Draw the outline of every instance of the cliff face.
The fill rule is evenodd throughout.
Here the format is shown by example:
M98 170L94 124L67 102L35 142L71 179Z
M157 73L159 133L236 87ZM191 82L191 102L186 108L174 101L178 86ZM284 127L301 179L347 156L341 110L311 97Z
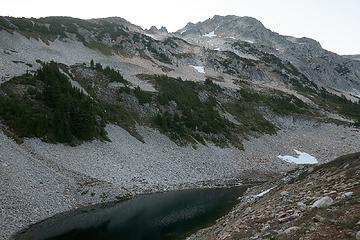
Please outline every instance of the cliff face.
M281 35L268 29L259 21L250 17L226 16L214 16L213 18L195 24L190 23L175 33L170 33L163 27L159 29L155 27L145 30L121 18L109 18L85 20L62 17L53 17L34 19L0 17L1 42L0 42L2 62L1 77L5 79L37 67L36 60L42 60L54 59L63 63L72 64L94 58L105 64L121 67L121 59L114 60L114 56L127 57L140 57L143 61L150 60L155 68L159 68L159 72L180 76L188 76L183 70L191 65L200 65L206 67L206 76L217 76L227 74L233 77L247 77L275 82L280 81L280 76L271 73L273 69L263 68L261 64L270 65L269 58L264 58L264 54L268 54L279 63L291 63L302 76L296 76L301 80L308 80L320 86L345 93L356 94L360 91L360 64L356 57L346 57L324 50L317 41L307 38L297 38ZM213 58L220 61L223 57L223 51L228 51L235 54L229 57L233 61L241 56L243 62L236 64L237 72L225 71L221 68L216 68L212 63ZM259 78L259 74L252 71L251 75L242 65L248 65L249 61L257 65L253 67L265 77ZM29 55L29 48L38 52ZM66 54L70 52L74 53L70 57ZM130 75L137 75L132 70ZM144 67L140 63L134 65ZM147 70L155 71L147 66Z
M226 16L216 16L205 21L194 24L189 24L175 33L192 43L202 45L209 48L233 51L239 54L247 57L256 56L256 51L246 51L234 48L233 42L238 42L238 41L250 43L255 49L264 51L273 54L283 60L291 62L303 74L314 83L339 90L343 90L351 92L359 90L360 64L354 57L347 58L325 50L321 47L320 43L315 40L307 38L298 38L281 35L266 28L262 23L255 19L250 17Z
M214 226L200 231L187 239L224 239L228 240L233 239L324 239L356 239L360 236L360 221L360 153L340 157L329 163L316 167L307 167L288 174L285 178L262 187L265 191L252 189L228 215L218 220Z

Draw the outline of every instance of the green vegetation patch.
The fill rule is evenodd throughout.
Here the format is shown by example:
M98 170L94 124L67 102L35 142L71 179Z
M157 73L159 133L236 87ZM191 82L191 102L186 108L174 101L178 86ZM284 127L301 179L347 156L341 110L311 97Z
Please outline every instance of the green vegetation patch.
M335 94L331 93L324 88L318 88L315 84L307 85L306 83L293 79L291 81L292 86L299 92L310 99L321 108L329 112L335 112L339 114L349 118L355 121L355 126L360 126L360 102L354 102L348 99L343 95L339 96Z
M317 104L326 110L332 112L336 112L355 121L356 126L360 126L360 103L353 102L349 100L344 96L339 96L335 94L328 92L326 89L322 88L317 95L311 95L310 98Z
M99 114L101 110L93 100L72 86L65 75L60 72L59 67L56 63L52 62L44 65L42 69L38 70L34 76L30 75L25 75L7 83L0 89L5 92L0 98L0 116L9 127L20 137L38 137L46 141L74 144L80 141L86 141L94 139L99 139L103 140L107 139L105 129L104 131L105 122ZM25 93L19 92L22 84L27 90ZM10 91L7 89L18 89L15 91ZM36 85L36 88L30 85Z
M273 112L281 115L300 114L312 114L312 110L311 107L293 95L289 95L282 92L273 90L269 93L265 93L257 92L248 88L243 88L240 90L240 94L243 100L248 102L252 102L257 105L261 105L270 108Z
M155 126L159 127L162 132L167 132L174 138L186 138L188 139L193 138L202 141L203 135L218 134L224 136L229 137L230 131L232 124L221 116L216 108L218 105L214 97L210 96L205 103L201 101L198 96L200 85L196 83L188 81L183 81L180 79L176 79L165 76L154 76L153 78L159 91L158 100L159 104L168 106L170 102L174 102L178 111L174 114L169 111L157 115L154 120Z
M235 103L230 103L225 106L226 110L234 116L235 116L237 121L239 121L241 125L238 128L238 133L242 135L250 134L253 132L264 134L274 134L277 132L278 128L273 124L264 118L264 116L249 102L244 101L240 101Z

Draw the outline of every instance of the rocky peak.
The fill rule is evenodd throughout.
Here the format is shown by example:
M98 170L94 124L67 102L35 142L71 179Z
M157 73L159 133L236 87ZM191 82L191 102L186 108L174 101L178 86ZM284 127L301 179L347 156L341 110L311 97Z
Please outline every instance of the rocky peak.
M215 31L213 32L220 31L226 33L226 32L231 33L234 29L238 28L238 31L243 31L247 29L256 30L266 30L263 24L258 20L254 18L250 17L242 17L231 15L224 16L216 15L214 17L206 20L202 22L195 23L188 23L183 29L179 30L181 32L186 30L190 33L202 33L210 31ZM200 31L194 31L195 29Z
M158 30L162 32L168 33L168 31L166 27L163 26Z
M303 38L299 38L298 37L297 42L301 44L306 44L314 47L321 48L322 48L320 43L317 41L313 39L305 37L301 37Z
M153 34L162 33L168 33L167 28L163 26L159 29L155 26L151 26L149 30L148 31L148 32Z

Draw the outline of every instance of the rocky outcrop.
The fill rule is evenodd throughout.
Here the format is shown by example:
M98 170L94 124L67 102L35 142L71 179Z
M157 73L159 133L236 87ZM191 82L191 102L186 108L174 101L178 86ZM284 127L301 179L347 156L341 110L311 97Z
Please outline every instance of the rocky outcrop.
M205 21L194 24L189 24L175 33L192 43L199 44L212 49L230 50L236 52L234 49L228 47L227 44L236 41L241 41L249 43L256 48L275 55L284 61L289 61L305 75L309 79L313 82L321 86L333 88L342 91L351 92L360 90L360 62L355 60L358 57L344 57L328 51L322 48L319 42L308 38L298 38L281 35L268 29L258 20L250 17L241 17L229 15L231 16L216 16Z
M341 157L329 163L315 167L306 167L288 174L284 179L262 187L277 186L262 196L254 198L259 190L252 189L241 199L241 203L237 206L226 216L218 220L214 226L200 231L187 239L222 239L226 240L241 239L322 239L353 239L358 238L360 226L359 222L360 214L359 208L360 188L360 153Z
M327 196L321 198L315 202L314 203L311 207L312 208L326 208L332 205L334 201L331 197ZM344 194L345 196L345 193Z

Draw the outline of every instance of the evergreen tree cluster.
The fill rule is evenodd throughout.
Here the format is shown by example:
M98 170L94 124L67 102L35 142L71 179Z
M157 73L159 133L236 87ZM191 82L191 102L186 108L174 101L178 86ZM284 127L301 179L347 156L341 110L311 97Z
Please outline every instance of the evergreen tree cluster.
M103 66L102 67L101 63L95 63L94 60L91 60L90 63L90 67L91 69L95 69L100 72L101 72L106 76L112 81L115 82L119 82L124 84L127 85L128 83L124 78L120 72L108 66L107 65L104 69Z
M206 102L201 102L198 96L197 84L193 82L170 78L166 76L155 76L156 83L159 88L158 102L162 105L168 105L170 101L174 101L181 113L170 114L169 112L162 113L157 115L154 120L155 125L159 127L164 132L170 133L176 138L192 137L196 139L200 137L196 134L200 132L207 134L219 134L228 135L232 124L222 117L216 109L216 102L215 98L210 96Z
M41 82L44 87L42 91L27 91L30 93L26 96L14 95L0 98L0 116L13 130L19 137L38 137L51 142L72 143L79 141L86 141L94 139L106 139L106 133L104 129L105 124L101 117L101 109L92 99L85 95L76 88L73 87L65 75L60 72L58 64L52 62L45 65L32 76L23 79L23 81L32 82Z

